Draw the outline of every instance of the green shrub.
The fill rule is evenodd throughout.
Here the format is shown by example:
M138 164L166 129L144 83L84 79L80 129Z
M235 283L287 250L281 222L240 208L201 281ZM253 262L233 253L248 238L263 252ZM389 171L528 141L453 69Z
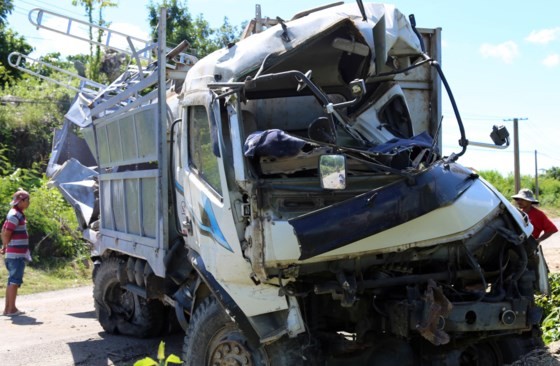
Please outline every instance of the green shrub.
M30 239L34 254L39 260L43 257L61 257L72 258L86 254L85 252L87 248L81 238L81 233L77 230L78 224L74 211L66 202L58 190L47 186L47 180L44 176L39 187L35 187L30 193L32 197L32 203L29 207L26 212L29 224L29 229Z
M560 273L551 273L549 276L549 281L551 289L549 296L537 296L536 300L537 304L543 308L543 320L541 326L543 333L543 339L546 345L560 340L560 329L557 324L560 324Z
M479 174L486 180L491 184L506 197L510 197L514 194L513 190L515 185L514 182L514 178L511 174L506 177L502 176L498 171L490 170L492 171L480 171Z
M10 175L0 176L0 211L2 223L10 207L9 203L13 194L18 188L22 188L30 192L32 202L26 212L28 223L28 230L30 237L30 244L35 263L40 263L43 257L48 258L57 257L74 258L85 254L87 249L81 239L81 235L77 229L78 225L73 209L66 202L58 190L49 188L47 184L48 180L35 169L15 169Z

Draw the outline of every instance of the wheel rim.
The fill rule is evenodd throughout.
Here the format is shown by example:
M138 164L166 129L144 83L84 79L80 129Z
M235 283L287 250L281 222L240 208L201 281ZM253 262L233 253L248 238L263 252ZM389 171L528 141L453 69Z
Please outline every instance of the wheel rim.
M216 334L216 335L210 343L208 347L208 365L215 366L253 366L251 351L244 343L240 334L234 329L226 327Z
M220 342L210 355L210 364L213 366L252 366L251 356L248 350L239 342L232 340L225 340Z
M111 313L114 313L122 317L127 320L133 319L135 308L135 295L128 291L121 288L120 284L116 285L112 286L110 291L108 291L106 298L106 303Z

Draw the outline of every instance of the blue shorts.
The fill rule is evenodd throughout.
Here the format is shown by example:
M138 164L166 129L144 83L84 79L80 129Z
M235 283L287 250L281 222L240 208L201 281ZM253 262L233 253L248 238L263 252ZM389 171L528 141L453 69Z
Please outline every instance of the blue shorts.
M13 284L17 285L19 288L23 282L23 276L26 263L25 262L24 258L5 258L5 264L8 271L8 285Z

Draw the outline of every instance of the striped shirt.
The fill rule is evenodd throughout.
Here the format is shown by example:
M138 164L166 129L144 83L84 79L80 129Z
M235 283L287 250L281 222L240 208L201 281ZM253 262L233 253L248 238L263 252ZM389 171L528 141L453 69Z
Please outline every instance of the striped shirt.
M27 221L24 213L15 207L9 210L7 217L3 225L2 230L12 231L11 241L8 244L6 251L5 258L25 258L29 248L29 239L26 226Z

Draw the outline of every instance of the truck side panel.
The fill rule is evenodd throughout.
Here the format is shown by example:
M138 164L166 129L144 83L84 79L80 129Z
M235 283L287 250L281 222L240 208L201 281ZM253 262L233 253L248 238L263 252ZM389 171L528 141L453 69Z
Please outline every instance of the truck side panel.
M157 275L164 276L165 269L163 259L168 243L161 237L164 235L163 216L164 197L157 192L162 192L160 162L159 135L157 130L158 112L158 104L151 104L125 113L112 114L107 118L99 118L94 122L100 169L99 177L101 217L100 230L100 248L101 252L108 248L149 260L149 264Z

